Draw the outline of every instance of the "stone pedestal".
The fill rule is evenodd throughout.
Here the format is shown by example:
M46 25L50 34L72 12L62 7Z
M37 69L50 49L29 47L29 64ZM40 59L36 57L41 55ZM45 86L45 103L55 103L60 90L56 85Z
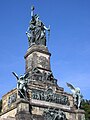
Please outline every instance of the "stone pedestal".
M51 70L50 62L50 58L51 54L49 52L47 47L43 45L33 45L29 48L28 49L25 56L24 56L26 63L26 70L25 68L26 73L29 73L28 78L28 82L32 81L36 81L49 82L55 84L57 84L57 80L55 79Z
M16 105L17 103L17 112L15 116L16 120L33 120L31 118L30 109L30 105L28 101L20 98L19 100L18 98Z
M33 115L33 120L44 120L44 117L40 115Z
M30 47L27 51L26 56L25 54L26 68L26 73L29 72L31 72L33 68L39 68L41 70L51 71L50 64L50 58L51 54L49 52L47 47L43 45L34 45Z
M75 109L76 115L76 120L85 120L85 111L83 110L78 110L80 109L76 110Z

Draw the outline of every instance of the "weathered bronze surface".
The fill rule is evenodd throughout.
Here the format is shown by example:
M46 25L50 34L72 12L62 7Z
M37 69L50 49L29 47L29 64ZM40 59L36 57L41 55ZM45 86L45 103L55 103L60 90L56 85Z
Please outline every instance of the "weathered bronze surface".
M68 88L69 87L73 94L74 100L74 105L79 109L81 104L82 98L82 96L80 92L80 88L76 87L76 88L72 85L69 83L67 83Z
M41 45L45 45L46 47L46 29L49 33L50 31L50 27L47 28L43 23L40 19L39 21L39 15L38 14L34 14L34 7L31 7L31 17L32 17L28 28L26 34L28 38L29 46L33 45L34 44Z
M18 94L20 97L21 98L25 98L26 100L27 97L27 93L28 95L27 90L27 86L28 80L27 79L28 73L22 76L22 74L19 78L18 75L14 72L12 72L15 77L16 77L17 81L17 86Z

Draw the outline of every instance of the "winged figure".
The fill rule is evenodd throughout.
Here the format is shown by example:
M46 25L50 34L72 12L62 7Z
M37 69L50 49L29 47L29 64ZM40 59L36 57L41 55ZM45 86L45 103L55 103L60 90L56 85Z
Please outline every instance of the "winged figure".
M81 103L82 100L82 96L80 92L80 88L76 87L76 89L72 84L68 83L67 84L67 85L70 89L73 94L74 99L74 103L79 110Z
M27 87L28 79L27 81L28 73L20 76L19 78L18 75L14 72L11 73L16 77L17 81L17 87L18 93L21 99L22 98L26 98L27 96Z

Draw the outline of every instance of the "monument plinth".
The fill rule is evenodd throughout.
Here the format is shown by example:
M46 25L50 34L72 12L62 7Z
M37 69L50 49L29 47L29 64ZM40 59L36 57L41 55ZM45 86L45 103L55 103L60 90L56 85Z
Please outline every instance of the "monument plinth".
M22 98L18 99L16 103L17 111L16 115L15 116L16 120L33 120L31 118L30 109L30 105L29 101L28 101L24 99L20 99Z

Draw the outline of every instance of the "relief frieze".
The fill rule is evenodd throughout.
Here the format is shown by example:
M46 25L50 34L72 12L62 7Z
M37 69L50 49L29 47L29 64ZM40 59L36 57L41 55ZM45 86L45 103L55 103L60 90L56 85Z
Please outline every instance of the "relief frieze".
M8 107L11 107L12 103L14 103L16 101L17 97L17 93L14 93L8 97Z
M60 104L67 105L69 104L68 97L64 95L53 93L53 90L52 89L48 89L47 91L38 90L34 89L32 91L32 99L40 100L49 102L56 103Z

